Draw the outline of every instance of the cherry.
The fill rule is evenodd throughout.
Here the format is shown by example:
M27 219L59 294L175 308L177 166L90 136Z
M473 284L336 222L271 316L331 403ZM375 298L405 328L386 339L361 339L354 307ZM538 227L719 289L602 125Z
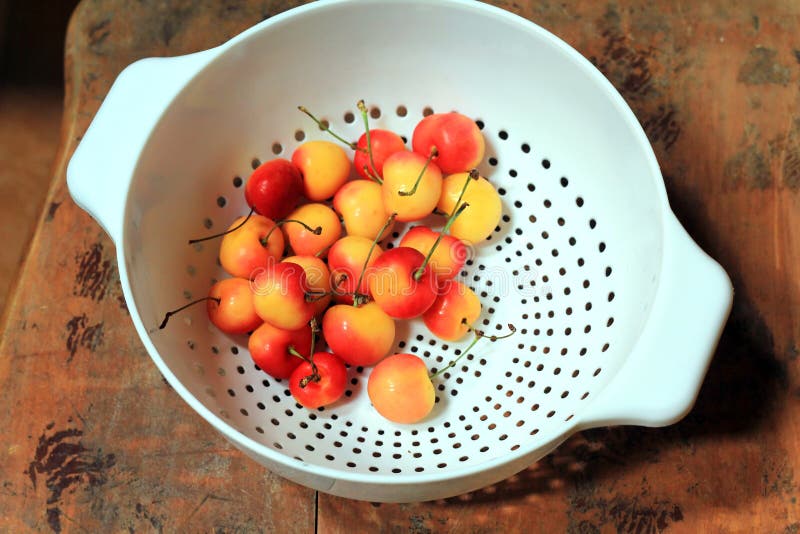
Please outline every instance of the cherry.
M471 289L459 281L449 279L440 290L440 294L429 309L423 315L423 321L430 331L439 338L448 341L455 341L460 339L471 330L471 326L479 317L481 310L481 305L479 299Z
M485 142L480 130L472 119L456 112L430 114L417 124L412 136L412 146L414 151L423 156L428 156L432 147L436 147L438 153L434 160L444 174L449 174L467 171L477 166L483 159L485 148Z
M263 320L278 328L289 330L298 330L311 319L315 311L309 297L309 290L304 269L300 265L289 262L275 262L259 270L252 282L253 299L256 312Z
M444 235L425 226L418 226L412 228L405 234L400 242L400 246L413 248L424 254L434 249L428 265L439 280L451 279L460 273L467 258L468 252L466 245L460 240L450 235ZM440 240L439 245L434 248L436 240Z
M394 342L395 334L395 323L374 301L357 306L340 304L332 307L325 313L322 323L322 327L325 338L330 348L350 366L372 366L388 354Z
M371 240L377 237L389 214L384 207L382 199L382 188L377 182L362 180L354 180L343 185L335 195L333 201L333 208L343 217L344 225L348 235L361 236ZM379 241L385 238L392 230L393 224L384 230L378 239Z
M371 129L369 132L373 166L370 160L366 133L362 134L357 143L357 149L354 155L353 164L357 172L362 178L371 179L383 177L383 167L385 162L388 157L397 152L406 151L405 144L400 136L391 131L382 129Z
M382 195L384 207L389 213L397 213L397 220L406 222L419 220L430 214L436 206L441 194L442 182L442 174L438 167L431 160L435 151L430 154L427 158L414 152L403 151L394 153L384 162L383 173Z
M165 328L170 318L174 315L191 306L205 302L208 316L211 323L223 332L231 335L248 333L261 325L263 321L256 313L249 280L238 278L229 278L216 282L210 289L207 297L201 298L166 313L159 329Z
M331 404L339 399L343 395L347 382L347 374L345 365L341 358L332 353L324 352L316 352L309 360L301 362L299 366L293 371L289 379L289 389L296 401L307 408L314 409Z
M340 146L328 141L309 141L299 146L292 155L292 162L301 171L303 178L304 195L311 201L320 201L331 198L339 188L343 185L350 175L351 163L346 153Z
M285 244L283 236L280 232L272 232L277 225L269 218L251 213L246 217L238 217L223 236L220 246L219 257L222 266L231 276L243 278L252 278L254 272L267 266L270 261L275 261L282 256Z
M281 260L284 262L290 262L301 266L305 272L309 298L313 307L315 316L320 316L327 308L331 300L331 274L327 265L319 258L315 256L291 256Z
M412 354L401 353L388 356L375 366L368 379L368 393L371 403L382 416L391 421L406 424L415 423L425 418L431 411L435 402L435 394L434 387L429 376L427 367L422 359Z
M345 236L334 243L328 252L328 264L330 268L332 280L340 281L334 291L334 298L337 302L352 304L355 294L362 295L368 295L368 281L364 273L369 273L372 267L384 251L371 240L358 236Z
M290 352L290 347L301 354L311 354L311 329L308 324L296 330L284 330L265 322L252 333L248 340L248 348L253 361L263 371L275 378L282 379L288 379L294 370L301 364L301 360Z
M341 236L342 230L340 221L335 212L326 205L319 203L312 203L299 206L288 217L293 221L298 221L303 224L286 224L281 227L295 255L305 256L324 255L327 249Z
M375 262L371 271L368 275L370 293L379 307L391 317L404 319L416 317L425 312L433 303L437 295L436 278L431 269L424 267L425 257L417 250L407 247L397 247L383 253Z
M303 192L303 180L299 169L287 159L277 158L261 164L253 172L247 182L245 189L245 196L247 204L257 213L274 220L283 218L296 207Z
M499 195L490 182L479 176L475 180L476 172L453 174L445 178L442 185L441 197L438 202L438 209L446 213L450 214L460 202L461 197L469 205L464 214L452 224L450 234L470 244L476 244L486 239L495 229L501 217L502 211L502 205Z

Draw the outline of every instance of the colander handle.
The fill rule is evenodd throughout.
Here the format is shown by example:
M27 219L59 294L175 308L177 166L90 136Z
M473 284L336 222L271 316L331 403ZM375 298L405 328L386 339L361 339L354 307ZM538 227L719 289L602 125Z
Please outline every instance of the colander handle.
M122 234L126 196L139 155L156 124L167 107L190 79L215 57L221 51L220 47L188 55L169 58L149 58L140 60L127 67L118 76L74 153L67 167L67 184L73 200L97 221L117 244Z
M646 426L665 426L681 419L693 406L731 308L733 293L731 282L723 268L700 249L689 236L673 215L666 222L663 268L655 300L644 330L624 365L579 418L578 427L583 428L628 424Z

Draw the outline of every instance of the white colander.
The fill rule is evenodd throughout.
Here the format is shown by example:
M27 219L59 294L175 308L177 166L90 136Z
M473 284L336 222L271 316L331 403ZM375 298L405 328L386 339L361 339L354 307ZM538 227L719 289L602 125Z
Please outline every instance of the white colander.
M187 56L136 62L119 76L69 164L67 179L74 201L91 213L116 242L121 283L134 324L149 354L171 385L200 415L249 456L286 478L328 493L373 501L417 501L451 496L494 483L529 466L579 429L615 424L666 425L682 417L692 406L731 304L732 289L724 270L697 247L670 211L659 168L642 128L619 94L590 63L556 37L524 19L476 2L414 0L381 2L346 0L310 4L267 20L217 48ZM258 371L248 356L246 338L226 336L210 326L202 306L187 310L162 330L155 329L167 310L206 294L211 284L224 275L216 259L217 242L188 246L186 240L225 228L236 216L246 213L242 184L259 160L289 155L302 140L327 138L296 106L302 104L329 121L333 129L354 140L363 132L354 103L362 97L370 104L373 127L391 129L408 138L424 112L457 110L476 119L486 138L488 152L479 170L500 189L504 215L496 232L476 250L461 277L482 299L483 311L477 326L490 333L505 333L509 322L518 327L515 336L493 343L482 341L450 371L435 379L438 399L431 416L417 425L388 423L371 407L365 390L369 369L350 368L350 384L343 401L324 409L306 410L295 403L284 382ZM399 322L395 351L419 354L432 370L446 365L469 343L441 343L419 321Z

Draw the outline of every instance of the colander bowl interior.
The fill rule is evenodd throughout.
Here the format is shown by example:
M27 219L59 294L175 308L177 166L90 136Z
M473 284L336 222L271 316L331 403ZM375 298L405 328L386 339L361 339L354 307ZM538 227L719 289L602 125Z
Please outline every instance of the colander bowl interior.
M325 2L255 29L240 37L191 80L164 113L140 154L127 196L121 253L130 289L129 307L149 331L155 359L214 426L271 468L283 462L344 480L427 481L505 462L563 439L574 421L623 365L646 321L661 274L664 213L668 210L662 180L650 147L635 118L611 85L583 58L544 30L506 13L474 2ZM384 420L371 407L365 391L369 369L351 368L347 397L327 409L305 410L294 403L285 383L260 372L248 357L246 338L226 336L209 325L203 307L188 310L162 331L155 328L169 309L206 294L212 282L225 276L216 259L217 242L188 246L187 239L225 229L235 217L247 213L242 187L257 160L287 156L304 140L327 137L295 107L302 104L330 122L332 128L353 140L363 131L354 103L361 97L369 103L372 127L392 129L410 140L414 125L425 113L457 110L477 120L487 140L486 157L479 170L501 191L504 217L490 239L476 247L460 279L476 291L484 307L478 326L488 333L505 333L510 322L518 332L506 340L479 343L453 370L436 379L437 403L429 418L416 425L397 425ZM398 324L396 351L419 354L431 368L442 368L468 343L441 343L416 320ZM400 228L385 246L392 247L407 226Z

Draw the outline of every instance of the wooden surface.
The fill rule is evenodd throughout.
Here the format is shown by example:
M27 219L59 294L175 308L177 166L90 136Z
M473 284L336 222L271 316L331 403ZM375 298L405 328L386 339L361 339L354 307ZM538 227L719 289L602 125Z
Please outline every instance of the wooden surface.
M496 2L558 34L597 64L628 100L654 144L675 212L696 240L728 270L737 288L733 312L694 411L679 424L663 429L622 428L593 430L574 437L550 456L510 480L463 497L425 504L376 505L331 497L288 483L244 458L189 409L162 379L136 337L122 299L111 241L69 198L64 179L65 164L120 69L139 57L185 53L212 47L264 18L291 7L292 1L85 0L73 16L66 45L66 97L61 150L54 169L52 186L29 255L4 317L0 347L0 476L0 531L209 531L342 532L360 530L393 532L510 532L524 529L545 532L745 532L798 533L800 528L795 469L800 469L800 372L800 33L800 4L793 0L748 2L749 7L734 7L727 0L656 2L641 0L569 3L532 1Z

